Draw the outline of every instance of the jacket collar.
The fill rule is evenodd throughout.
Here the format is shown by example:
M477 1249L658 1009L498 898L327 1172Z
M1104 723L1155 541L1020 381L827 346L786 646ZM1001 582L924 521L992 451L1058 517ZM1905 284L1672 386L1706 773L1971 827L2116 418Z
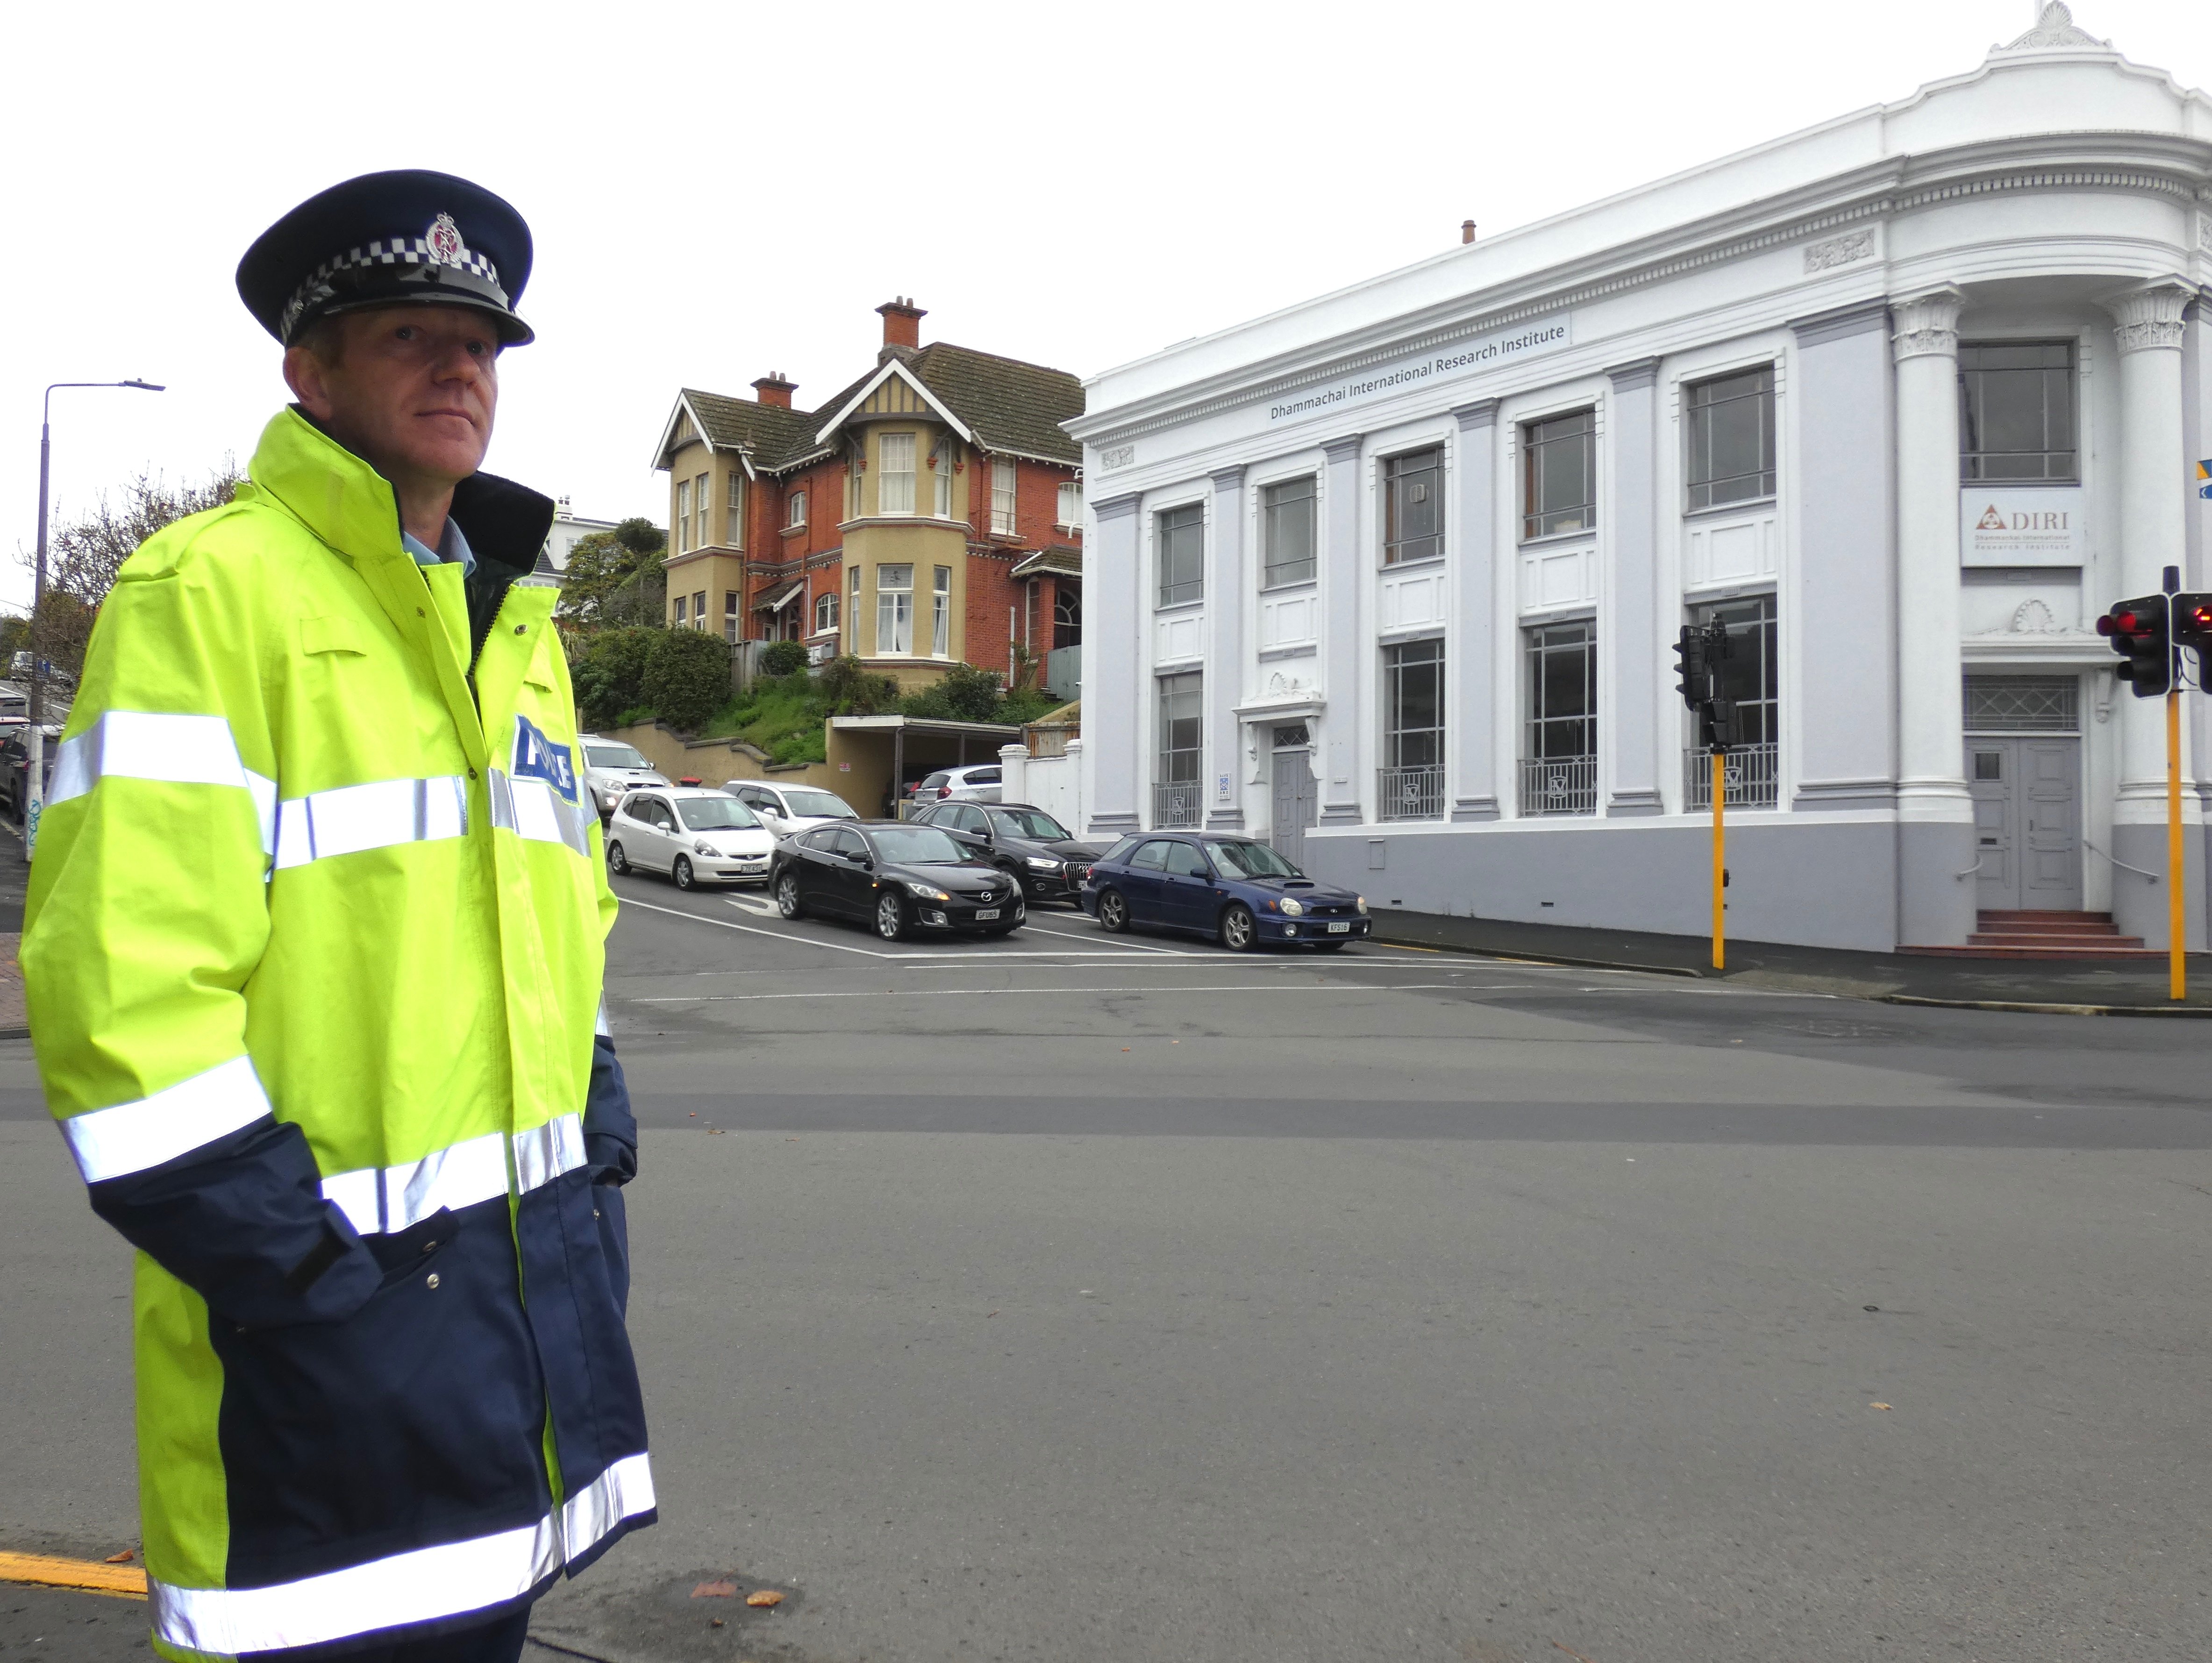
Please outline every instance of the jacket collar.
M403 546L396 496L389 483L308 420L296 407L289 407L269 423L248 470L252 485L302 522L309 531L353 567L403 638L426 658L435 675L467 756L478 768L489 765L489 748L469 680L471 659L459 656L442 626L434 625L427 578ZM456 487L452 512L477 555L477 571L469 585L467 646L471 658L514 580L531 570L550 529L555 508L552 500L495 476L477 474Z
M320 540L357 562L407 559L402 546L397 501L392 486L367 463L314 425L296 406L289 406L268 423L249 468L250 479L301 520ZM457 485L452 511L480 561L512 568L517 577L532 571L551 525L556 507L550 499L506 479L480 472Z

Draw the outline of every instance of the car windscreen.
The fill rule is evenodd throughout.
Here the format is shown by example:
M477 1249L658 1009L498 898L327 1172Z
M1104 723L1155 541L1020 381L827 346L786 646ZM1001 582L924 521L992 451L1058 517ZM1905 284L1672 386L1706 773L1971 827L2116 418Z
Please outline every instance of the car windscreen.
M782 792L790 814L794 816L852 819L859 817L854 809L836 794L826 791L809 788L786 788Z
M1214 861L1224 873L1233 876L1251 878L1285 877L1297 878L1305 876L1299 868L1265 843L1239 841L1210 842L1206 847Z
M761 826L757 816L744 804L727 798L678 798L678 810L687 829L696 831L726 828L753 829Z
M997 835L1048 841L1070 840L1072 835L1050 816L1033 809L991 810L988 816Z
M967 850L945 831L933 826L909 825L874 828L872 835L885 861L902 864L957 864L971 859Z
M593 743L584 746L588 767L596 768L649 771L650 766L641 754L627 744L607 744Z

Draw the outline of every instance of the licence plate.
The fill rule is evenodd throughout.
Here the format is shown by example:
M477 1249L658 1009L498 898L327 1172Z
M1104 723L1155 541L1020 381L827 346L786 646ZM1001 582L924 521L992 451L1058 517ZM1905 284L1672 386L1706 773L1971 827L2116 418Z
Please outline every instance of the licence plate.
M1328 925L1328 932L1331 934L1345 934L1350 932L1351 927L1349 922L1332 922Z
M994 920L1000 917L1000 908L979 909L975 915L978 920Z

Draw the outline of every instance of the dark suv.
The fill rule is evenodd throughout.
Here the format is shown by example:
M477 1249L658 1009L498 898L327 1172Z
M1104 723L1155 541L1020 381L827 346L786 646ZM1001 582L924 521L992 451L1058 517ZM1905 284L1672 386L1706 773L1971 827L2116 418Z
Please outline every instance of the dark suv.
M5 738L0 738L0 806L10 818L21 822L24 814L28 755L27 723L14 723L4 728ZM46 726L43 754L42 799L50 787L62 730L56 726Z
M1099 853L1097 847L1077 840L1049 814L1032 805L945 800L923 809L914 816L915 822L941 826L1019 881L1030 904L1056 901L1079 906L1083 883Z

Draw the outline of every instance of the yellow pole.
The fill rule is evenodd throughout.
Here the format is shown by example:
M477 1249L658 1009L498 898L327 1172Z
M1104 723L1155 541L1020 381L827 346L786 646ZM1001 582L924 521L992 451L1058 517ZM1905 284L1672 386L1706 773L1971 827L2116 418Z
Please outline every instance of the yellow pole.
M2180 690L2177 684L2169 689L2166 701L2169 961L2170 998L2181 1001L2186 995L2185 939L2185 881L2181 807L2180 768Z
M1717 750L1711 754L1711 763L1713 824L1711 892L1712 968L1724 969L1724 802L1725 785L1723 753Z

